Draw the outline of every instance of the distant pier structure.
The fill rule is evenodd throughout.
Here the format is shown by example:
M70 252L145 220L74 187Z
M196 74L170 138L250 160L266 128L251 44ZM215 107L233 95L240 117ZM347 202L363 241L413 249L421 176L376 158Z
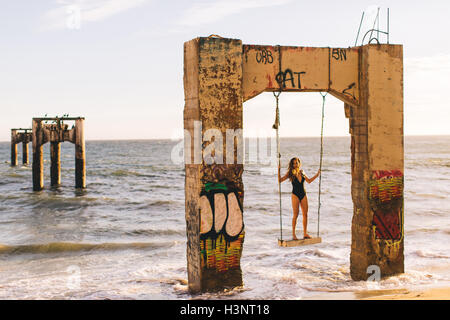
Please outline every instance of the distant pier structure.
M31 134L32 129L14 128L11 131L11 166L18 166L18 155L17 144L22 143L23 149L23 154L22 161L24 165L28 165L29 163L28 143L31 141L32 137L32 132Z
M61 182L61 164L60 160L61 146L61 142L67 141L75 144L75 188L86 188L86 182L85 140L84 135L84 117L45 117L43 118L33 118L32 123L32 135L33 157L32 171L33 177L33 190L38 191L42 190L44 186L43 147L45 143L50 142L51 166L51 186L58 186ZM69 125L64 123L64 121L73 121L75 122L70 130Z

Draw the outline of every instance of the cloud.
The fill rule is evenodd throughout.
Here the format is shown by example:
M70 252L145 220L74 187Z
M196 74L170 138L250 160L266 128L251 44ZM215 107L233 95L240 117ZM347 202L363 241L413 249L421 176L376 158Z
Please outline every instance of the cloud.
M410 58L405 58L405 67L414 72L420 71L437 72L447 75L447 73L450 68L450 54L446 54L440 53L442 54L437 54L433 56L422 57Z
M450 54L436 54L436 55L425 57L405 58L404 63L404 78L405 100L409 103L415 105L441 106L447 108L448 100L447 98L442 99L448 91L450 86L448 84L448 75L450 71Z
M431 56L408 58L404 58L404 108L405 112L404 119L404 124L405 134L412 134L416 135L429 134L449 134L448 117L448 99L446 95L450 88L448 81L448 75L450 71L450 54L441 53Z
M217 0L219 1L198 2L194 3L183 15L178 22L179 25L191 27L212 23L231 15L239 13L245 10L266 7L283 5L292 1L290 0Z
M72 28L77 29L81 27L81 25L87 22L94 22L101 21L118 14L126 10L132 9L149 2L149 0L56 0L58 7L57 7L46 12L43 17L43 23L41 29L45 30L54 29Z

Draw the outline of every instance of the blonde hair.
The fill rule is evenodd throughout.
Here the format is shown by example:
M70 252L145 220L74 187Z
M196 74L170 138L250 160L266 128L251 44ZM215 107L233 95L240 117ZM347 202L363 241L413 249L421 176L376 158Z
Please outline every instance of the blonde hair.
M297 174L298 174L300 170L300 166L302 165L302 163L300 159L296 157L295 157L291 159L288 166L288 176L290 181L292 182ZM297 160L299 165L299 167L296 169L294 169L294 161ZM296 171L295 173L293 172Z

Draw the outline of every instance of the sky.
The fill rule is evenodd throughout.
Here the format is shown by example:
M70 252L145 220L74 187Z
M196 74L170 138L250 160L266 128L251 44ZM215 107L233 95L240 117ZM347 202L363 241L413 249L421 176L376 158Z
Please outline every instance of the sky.
M346 1L260 0L163 1L157 0L0 0L0 141L9 141L11 127L31 127L31 117L64 115L86 117L85 130L87 140L122 139L156 139L180 137L183 129L184 92L183 87L183 43L197 37L217 34L223 37L241 39L244 44L252 44L333 47L348 47L354 45L362 13L366 12L361 35L372 26L378 6L380 9L380 29L386 30L386 9L390 7L390 43L404 45L404 135L439 135L450 134L448 103L450 60L450 45L448 41L450 1L375 1L353 0ZM320 136L321 99L320 93L283 93L280 98L281 119L280 136ZM244 103L244 136L273 135L274 99L272 93L264 93ZM332 96L327 96L324 135L329 136L348 136L348 121L345 117L343 103Z

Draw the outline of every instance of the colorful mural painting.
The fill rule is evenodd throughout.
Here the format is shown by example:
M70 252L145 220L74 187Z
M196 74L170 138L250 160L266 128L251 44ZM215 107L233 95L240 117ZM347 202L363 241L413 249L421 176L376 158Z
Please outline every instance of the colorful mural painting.
M199 204L200 210L200 240L201 262L202 268L210 269L214 269L218 272L224 272L231 269L239 269L244 237L243 206L242 207L243 194L242 189L237 187L239 184L242 171L235 166L219 165L207 166L203 173L205 178L209 178L211 180L204 183L200 196ZM235 173L237 170L238 176L234 175L236 181L231 181L224 178L230 174Z
M376 239L389 240L401 240L403 233L403 173L399 170L383 171L380 170L372 172L371 180L369 182L369 199L373 216L372 222L375 233Z

